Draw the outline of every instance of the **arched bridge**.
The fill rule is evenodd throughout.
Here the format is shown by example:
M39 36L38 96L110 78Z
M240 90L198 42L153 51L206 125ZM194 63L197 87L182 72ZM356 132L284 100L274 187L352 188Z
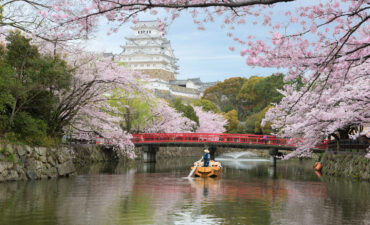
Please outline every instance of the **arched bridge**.
M294 150L300 139L288 139L280 138L275 136L267 135L234 134L214 133L144 133L142 134L133 134L132 142L137 146L151 145L162 146L215 146L224 147L247 148L261 148L265 149L274 148L284 150ZM313 150L323 150L327 149L327 142L323 141L320 145L316 146Z
M149 161L155 161L155 153L160 146L198 146L209 147L212 156L218 147L241 148L248 148L270 150L278 151L279 150L292 150L296 149L296 145L302 139L287 139L269 135L234 134L214 133L144 133L142 134L133 134L132 142L137 146L141 146L144 152L149 154L144 154L147 159L144 160ZM322 143L314 147L313 152L322 152L328 148L328 144L325 139Z

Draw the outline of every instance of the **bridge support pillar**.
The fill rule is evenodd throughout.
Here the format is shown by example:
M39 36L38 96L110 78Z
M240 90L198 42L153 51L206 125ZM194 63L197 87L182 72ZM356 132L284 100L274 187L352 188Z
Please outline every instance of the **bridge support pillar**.
M217 150L217 147L215 146L210 146L209 148L210 154L210 158L211 160L215 160L215 154Z
M142 146L143 156L143 161L147 163L157 162L156 161L156 153L159 149L160 148L156 146L146 145L144 146Z
M283 154L279 152L278 149L271 149L273 150L269 150L271 151L269 152L271 160L273 164L273 167L276 167L277 159L277 157L282 155Z
M275 167L276 167L276 163L277 159L275 156L270 156L270 158L272 162L272 166Z
M154 173L156 168L156 163L144 163L143 166L143 171L147 173Z

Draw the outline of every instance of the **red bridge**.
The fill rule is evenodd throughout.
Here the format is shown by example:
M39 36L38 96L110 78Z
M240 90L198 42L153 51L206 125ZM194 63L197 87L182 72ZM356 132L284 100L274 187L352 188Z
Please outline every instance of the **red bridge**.
M211 159L214 159L217 148L240 148L270 150L270 155L275 156L280 155L279 150L288 150L292 151L296 149L296 145L303 139L288 139L280 138L275 136L267 135L234 134L214 133L145 133L141 134L133 134L132 142L143 151L143 158L145 162L155 162L156 158L156 153L159 149L160 146L190 146L207 147L210 151ZM328 147L328 143L325 139L322 143L316 146L312 150L315 152L324 152ZM111 141L107 140L98 139L96 140L97 144L109 145ZM274 166L276 163L276 157L274 157Z
M288 139L280 138L275 136L267 135L234 134L214 133L145 133L141 134L133 134L132 142L137 146L150 145L168 146L169 145L182 146L186 145L195 146L223 146L228 147L249 148L253 147L258 148L267 148L265 149L273 148L289 150L294 150L296 146L302 139ZM319 145L315 146L314 150L324 150L328 148L328 143L326 139Z

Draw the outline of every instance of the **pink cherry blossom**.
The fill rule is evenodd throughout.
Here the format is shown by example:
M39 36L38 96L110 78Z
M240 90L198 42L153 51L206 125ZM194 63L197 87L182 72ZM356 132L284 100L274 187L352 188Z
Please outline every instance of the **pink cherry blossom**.
M147 133L187 133L191 132L193 128L196 124L195 122L185 117L180 113L173 108L168 105L168 103L163 100L158 100L155 106L152 110L152 114L153 116L152 120L148 122L143 131Z
M226 131L225 126L227 125L227 121L224 117L223 115L217 114L216 113L203 111L201 107L195 106L193 106L194 109L199 119L199 126L196 131L196 133L222 133Z

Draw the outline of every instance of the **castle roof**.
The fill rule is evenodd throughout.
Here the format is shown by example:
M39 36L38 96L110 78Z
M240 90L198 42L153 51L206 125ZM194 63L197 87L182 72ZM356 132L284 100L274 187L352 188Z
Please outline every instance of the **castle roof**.
M193 82L195 84L201 85L204 83L199 79L201 78L189 78L191 79L181 80L170 80L169 83L171 84L180 85L184 85L189 81Z
M154 21L156 20L152 21L139 21L133 26L131 26L132 31L133 30L137 30L145 28L149 28L154 29L160 31L161 31L158 26L158 21Z

